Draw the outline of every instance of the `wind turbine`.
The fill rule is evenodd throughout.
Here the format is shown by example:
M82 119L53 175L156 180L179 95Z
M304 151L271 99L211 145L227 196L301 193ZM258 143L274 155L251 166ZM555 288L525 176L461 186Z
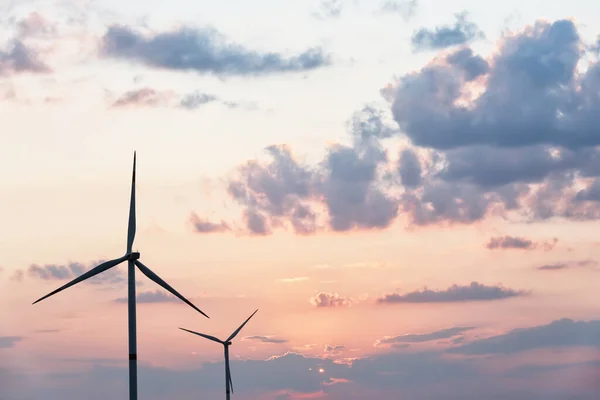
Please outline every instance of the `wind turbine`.
M135 266L147 277L165 289L203 315L208 318L210 318L152 271L139 260L140 256L139 252L132 252L132 248L136 231L135 190L136 152L134 152L132 180L129 215L126 255L119 258L105 262L93 268L59 288L37 300L33 304L37 303L55 294L76 284L110 269L125 261L128 261L128 325L129 331L128 335L129 345L129 400L137 400L137 355L136 332L136 301L135 278Z
M226 400L230 400L230 389L233 394L233 386L231 376L229 361L229 347L232 343L231 340L236 337L241 330L256 313L258 309L241 325L224 341L212 336L182 328L178 328L184 331L200 336L215 342L220 343L224 345L225 369L226 391Z

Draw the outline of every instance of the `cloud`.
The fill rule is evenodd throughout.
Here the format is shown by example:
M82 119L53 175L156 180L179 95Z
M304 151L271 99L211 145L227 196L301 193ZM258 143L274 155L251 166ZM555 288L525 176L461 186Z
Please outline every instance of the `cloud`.
M103 37L101 43L101 54L106 57L139 63L150 67L178 71L192 71L200 73L212 73L218 75L239 75L243 76L290 72L307 71L326 66L330 63L329 58L321 49L311 48L298 55L287 58L281 54L273 52L261 53L246 49L240 45L229 43L223 35L211 28L198 28L186 27L167 32L145 35L129 27L122 25L111 25Z
M14 39L2 49L0 49L0 76L5 76L23 73L50 73L51 69L40 59L40 55L32 48L19 39Z
M497 48L490 55L478 55L467 45L441 51L420 69L402 75L380 92L390 105L389 111L367 105L352 115L348 124L346 143L329 146L323 159L314 164L303 162L285 145L267 146L268 161L251 160L239 166L227 184L228 194L239 206L248 231L257 235L269 235L276 229L291 230L300 235L329 231L384 230L398 218L415 227L438 225L472 224L487 218L500 218L515 222L536 222L557 218L579 221L600 219L600 135L596 128L600 123L600 101L595 95L600 89L600 63L588 55L574 23L568 19L553 22L539 21L518 31L503 35ZM392 151L385 146L392 138L401 140L403 147ZM400 155L396 161L392 157L393 152Z
M327 226L334 231L348 231L356 229L382 229L388 227L397 215L398 201L386 194L376 178L382 173L380 167L387 159L387 154L375 139L379 137L389 137L391 128L384 122L380 111L368 105L352 117L349 127L354 142L352 146L337 145L331 148L318 166L310 166L295 159L287 145L270 146L265 149L272 160L266 164L252 160L239 167L236 176L228 184L228 193L244 210L247 229L254 234L269 235L274 227L291 227L296 234L304 235L312 234L324 228L317 220L317 212L313 206L326 209L328 216Z
M475 329L475 327L454 327L423 334L409 334L393 337L386 337L375 342L375 346L393 345L407 343L419 343L452 338L460 334L470 330Z
M405 294L388 294L377 299L377 304L414 303L445 303L458 302L491 301L498 300L527 295L525 291L506 288L502 286L488 286L474 281L469 285L461 286L455 284L445 290L433 290L426 288Z
M523 237L505 236L499 236L497 237L492 237L486 245L486 248L490 250L495 250L500 249L505 250L512 249L531 250L537 248L538 246L542 247L544 251L551 251L559 240L555 237L552 242L535 243L535 242L529 239Z
M331 19L335 19L340 17L344 7L344 3L343 0L321 0L318 11L311 14L316 18L322 20Z
M279 282L288 283L292 283L301 282L309 280L309 278L307 277L295 277L291 278L282 278L278 280Z
M193 225L195 233L205 234L212 233L219 233L232 230L231 229L228 224L223 221L218 222L220 223L210 222L209 220L200 218L196 213L192 213L190 219Z
M346 346L342 345L325 345L324 347L324 351L326 356L335 356L340 355L345 349L346 351Z
M203 105L216 101L218 99L217 96L197 91L186 95L181 99L180 103L180 107L190 110L196 109Z
M154 291L149 291L141 292L136 295L136 303L140 304L145 303L177 303L181 301L173 296L163 291L159 290ZM115 302L122 303L128 303L128 298L126 297L114 299Z
M270 336L247 336L249 337L244 337L243 340L252 341L257 341L262 343L275 344L281 344L289 342L287 339L280 339Z
M412 34L411 42L415 51L430 50L437 50L449 47L465 44L477 39L485 38L484 33L478 28L476 24L468 20L468 14L464 12L455 15L456 21L453 26L446 25L437 27L433 29L422 28Z
M309 299L309 302L318 308L326 308L347 307L352 304L352 300L349 298L340 296L338 293L328 293L322 292Z
M24 339L24 337L20 336L0 336L0 349L13 348L16 344L16 343Z
M38 279L47 281L60 280L71 280L79 276L107 260L99 260L89 264L88 266L77 262L72 262L66 265L47 264L42 266L35 264L29 266L27 273L30 278ZM110 284L109 285L123 285L127 280L124 272L116 267L111 269L84 281L91 284L100 285Z
M536 267L537 270L547 271L551 271L568 269L576 267L593 267L597 266L597 262L593 260L582 260L580 261L558 262L559 263L547 264L541 265Z
M505 334L479 340L449 349L447 352L472 355L489 354L511 354L526 351L547 348L556 348L585 346L600 347L600 321L574 321L570 319L564 318L545 325L515 329Z
M418 0L385 0L381 6L381 11L387 13L391 13L400 14L406 21L415 15L417 10L418 4Z
M532 240L520 237L503 236L505 237L492 237L486 246L489 250L502 249L531 249L535 247L535 246Z
M153 107L166 104L173 93L164 92L160 92L154 89L147 87L143 88L137 89L126 92L113 102L112 106L113 108L132 107L141 107L139 106Z

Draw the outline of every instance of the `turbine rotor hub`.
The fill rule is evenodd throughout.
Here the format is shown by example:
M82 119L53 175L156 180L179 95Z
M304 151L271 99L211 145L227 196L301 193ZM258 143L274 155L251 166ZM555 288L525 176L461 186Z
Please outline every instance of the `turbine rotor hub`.
M230 341L226 342L225 341L225 345L229 346L230 345L233 343Z
M134 261L139 259L140 257L140 253L138 252L132 252L126 255L127 259L127 260Z

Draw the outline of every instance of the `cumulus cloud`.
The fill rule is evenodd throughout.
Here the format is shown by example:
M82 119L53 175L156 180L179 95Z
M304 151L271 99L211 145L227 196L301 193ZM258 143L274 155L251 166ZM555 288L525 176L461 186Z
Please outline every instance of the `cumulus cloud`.
M421 290L403 294L387 294L377 299L377 304L414 303L442 303L461 302L484 301L490 301L499 300L526 295L528 292L521 290L516 290L497 285L487 285L472 281L470 285L459 285L455 284L444 290L433 290L426 288Z
M181 301L173 296L163 291L159 290L154 291L149 291L141 292L136 295L136 303L140 304L147 303L177 303ZM127 297L122 297L114 300L115 302L122 303L127 303L128 301Z
M413 47L416 51L429 50L437 50L449 47L466 44L474 40L484 38L484 33L478 28L476 24L468 20L468 14L465 12L454 15L456 19L454 26L446 25L437 27L433 29L422 28L413 33L411 40Z
M600 219L600 135L595 127L599 125L600 101L595 94L600 90L600 63L588 54L575 24L569 20L540 21L502 37L496 50L488 55L479 55L468 45L443 50L422 68L402 75L381 91L391 110L380 110L367 105L349 119L347 143L330 146L321 162L311 165L293 156L290 147L280 145L267 147L270 161L249 160L238 168L234 177L228 180L228 193L241 207L248 230L258 235L268 235L276 229L289 229L304 235L331 229L336 232L388 228L399 216L412 226L471 224L489 217L521 222L534 222L557 218L578 221ZM404 143L395 162L385 145L389 138L398 138Z
M449 339L470 330L475 329L475 327L454 327L423 334L409 334L393 337L385 337L376 341L374 346L394 346L398 344L413 343L420 343L444 339Z
M515 329L505 334L482 339L449 349L447 352L472 355L489 354L509 354L526 351L547 348L577 347L582 346L600 347L600 321L574 321L570 319L564 318L545 325Z
M274 52L262 53L246 49L240 45L229 43L222 34L213 29L184 27L171 31L145 35L130 27L122 25L111 25L101 39L101 54L106 57L143 64L150 67L178 71L192 71L200 73L212 73L218 75L261 75L274 73L307 71L329 65L329 58L321 49L311 48L295 56L289 57Z
M244 337L243 340L251 341L255 341L263 343L274 344L281 344L286 343L289 341L287 339L275 338L277 337L269 336L247 336L249 337Z
M309 302L318 308L326 308L347 307L352 304L352 299L345 297L340 296L338 293L330 293L322 292L309 299Z

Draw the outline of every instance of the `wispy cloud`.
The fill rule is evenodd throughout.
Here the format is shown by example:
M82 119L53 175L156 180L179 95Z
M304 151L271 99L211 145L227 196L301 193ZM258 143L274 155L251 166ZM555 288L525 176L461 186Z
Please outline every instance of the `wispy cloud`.
M277 337L269 336L248 336L243 338L243 340L248 341L257 341L262 343L275 344L281 344L286 343L289 341L287 339L275 338Z
M330 64L329 58L320 48L312 48L290 58L275 52L263 53L246 49L240 45L228 42L222 34L211 28L184 27L166 32L145 35L128 26L120 25L111 25L103 36L101 46L101 54L106 57L144 64L150 67L179 71L194 71L200 73L211 73L219 75L255 75L312 70Z
M593 260L582 260L580 261L575 261L559 262L550 264L546 264L542 265L536 267L537 270L548 271L553 271L560 270L569 269L577 267L595 267L599 264Z
M476 328L472 327L454 327L423 334L409 334L393 337L385 337L376 341L374 346L382 346L393 345L401 343L419 343L452 338L460 334Z
M426 288L405 294L388 294L377 299L377 304L414 303L445 303L460 302L483 301L491 301L526 295L528 292L521 290L514 290L497 285L489 286L477 282L473 282L469 285L459 285L455 284L444 290L433 290Z
M284 278L278 279L279 282L288 283L294 283L307 281L310 279L307 277L293 277L291 278Z

